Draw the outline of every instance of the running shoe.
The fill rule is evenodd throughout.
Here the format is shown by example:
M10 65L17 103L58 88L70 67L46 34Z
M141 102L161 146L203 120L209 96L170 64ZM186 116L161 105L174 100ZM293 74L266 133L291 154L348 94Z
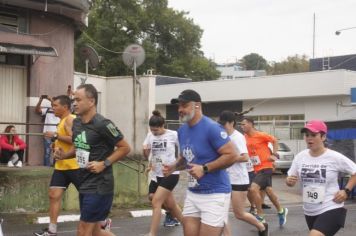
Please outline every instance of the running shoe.
M255 216L257 220L261 222L262 223L266 223L265 218L262 216L260 216L256 214Z
M263 231L259 231L258 234L260 236L269 236L268 224L267 223L263 223L265 227L265 230Z
M251 206L249 212L250 213L253 215L257 215L257 211L256 207Z
M104 230L109 231L111 230L112 223L112 219L111 218L107 218L105 221L105 225L103 225L100 227Z
M283 208L283 211L280 213L278 213L279 220L279 224L281 227L286 224L287 220L288 209L287 208Z
M173 218L169 212L166 212L166 216L163 224L165 227L173 227L177 225L181 225L180 224L177 220Z
M53 233L48 230L48 228L43 229L41 232L37 232L33 233L34 235L39 236L57 236L57 233Z
M267 205L268 204L263 203L261 207L263 208L261 209L271 209L271 206Z

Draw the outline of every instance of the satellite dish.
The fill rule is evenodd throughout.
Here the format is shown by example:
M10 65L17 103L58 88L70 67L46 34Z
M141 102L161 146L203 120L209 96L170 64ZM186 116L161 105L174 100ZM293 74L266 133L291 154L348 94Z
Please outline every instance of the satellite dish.
M97 68L100 61L100 58L95 50L95 49L88 45L84 45L86 46L80 48L79 51L81 58L85 60L87 66L88 65L93 70L95 70Z
M122 56L124 64L129 67L133 69L135 69L141 65L142 65L145 59L145 52L142 46L141 46L137 44L132 44L125 48L125 49Z

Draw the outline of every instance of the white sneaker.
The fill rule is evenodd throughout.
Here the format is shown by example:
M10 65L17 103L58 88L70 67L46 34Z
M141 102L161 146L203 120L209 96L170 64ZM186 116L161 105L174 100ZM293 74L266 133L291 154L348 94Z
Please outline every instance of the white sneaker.
M13 162L12 161L8 161L8 162L7 166L10 167L14 167Z
M20 161L19 160L15 166L19 168L23 167L22 166L22 162Z
M13 161L11 162L16 163L19 159L18 154L16 153L14 153L10 159L10 161Z

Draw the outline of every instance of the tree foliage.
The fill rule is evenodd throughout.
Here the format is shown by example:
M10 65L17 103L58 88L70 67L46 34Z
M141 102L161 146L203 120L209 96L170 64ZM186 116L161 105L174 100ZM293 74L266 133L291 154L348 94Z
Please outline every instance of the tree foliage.
M129 44L136 43L141 44L145 50L146 54L146 58L144 64L139 67L137 73L141 74L150 69L154 69L155 74L160 74L170 76L185 77L189 77L196 81L203 80L210 80L218 78L220 74L215 68L215 64L203 56L201 49L200 41L203 31L198 25L195 25L192 19L187 18L187 13L169 8L167 0L93 0L91 10L89 14L89 26L76 42L76 55L75 62L76 70L81 71L85 71L85 65L84 61L80 59L78 52L80 47L86 44L92 45L103 59L97 71L91 73L107 76L126 75L132 72L122 62L122 55L114 52L122 52ZM100 45L112 51L112 52L103 49Z
M305 55L299 55L295 54L297 55L287 57L287 59L280 62L272 62L269 69L268 73L273 75L282 74L294 73L303 72L308 72L309 70L309 64L308 57Z
M251 53L247 55L246 55L239 61L242 67L246 70L267 70L268 68L268 64L265 58L264 58L260 55L256 53Z

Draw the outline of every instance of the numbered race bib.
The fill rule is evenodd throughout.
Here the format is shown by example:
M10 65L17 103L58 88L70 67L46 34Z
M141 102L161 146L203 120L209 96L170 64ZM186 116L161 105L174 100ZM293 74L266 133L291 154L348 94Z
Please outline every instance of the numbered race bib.
M154 167L155 172L160 172L162 169L162 158L159 156L155 156L154 159L153 163L152 163L153 165L153 169Z
M253 165L251 161L247 161L249 162L246 162L247 171L250 172L254 170L254 169Z
M304 186L303 189L303 202L308 203L315 204L319 204L323 202L325 197L325 186Z
M190 188L194 188L198 186L199 184L197 180L198 179L195 179L192 175L188 174L188 187Z
M253 156L251 157L250 158L250 159L253 165L255 166L256 165L260 165L261 163L259 156Z
M80 149L76 149L76 156L77 162L80 168L86 168L87 166L88 165L90 152Z

